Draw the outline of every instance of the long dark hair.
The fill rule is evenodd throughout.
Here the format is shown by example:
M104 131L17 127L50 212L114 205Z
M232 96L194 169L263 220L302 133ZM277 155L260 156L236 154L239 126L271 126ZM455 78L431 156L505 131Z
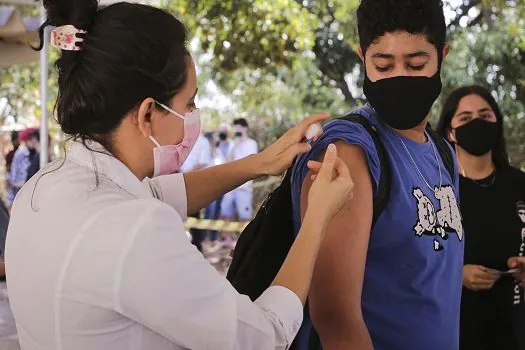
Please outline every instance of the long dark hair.
M41 28L41 41L44 26L55 26L72 25L87 32L84 42L80 44L82 51L62 51L60 59L56 63L59 74L59 93L56 106L57 118L63 132L72 137L83 141L91 139L101 143L111 152L111 134L120 124L124 117L135 108L145 99L151 97L166 105L184 86L187 75L187 60L189 53L186 46L187 36L185 26L173 16L162 10L149 6L122 2L99 8L97 0L42 0L47 12L47 20Z
M443 137L448 140L448 136L451 130L451 123L453 118L457 111L460 101L465 97L471 95L477 95L486 101L491 107L495 114L499 128L499 135L498 142L492 150L492 158L494 163L497 168L509 166L509 158L506 146L506 140L504 134L504 126L503 128L504 118L502 112L493 96L491 94L489 90L481 86L474 85L470 86L460 87L451 93L444 104L439 122L437 126L436 131Z

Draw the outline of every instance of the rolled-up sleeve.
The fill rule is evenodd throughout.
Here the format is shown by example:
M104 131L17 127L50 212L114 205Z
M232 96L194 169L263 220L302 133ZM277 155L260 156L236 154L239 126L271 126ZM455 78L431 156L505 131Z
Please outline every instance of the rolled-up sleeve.
M255 350L288 349L299 329L303 315L302 305L298 297L291 291L283 287L271 287L254 303L246 296L240 295L203 257L187 239L181 219L171 208L159 203L157 207L144 213L141 228L131 231L127 247L123 248L120 260L122 264L115 277L115 304L118 312L145 326L181 347L196 350Z
M170 175L160 176L153 179L147 179L142 183L150 190L154 197L168 205L177 211L184 221L187 217L187 195L185 182L183 174L172 174Z

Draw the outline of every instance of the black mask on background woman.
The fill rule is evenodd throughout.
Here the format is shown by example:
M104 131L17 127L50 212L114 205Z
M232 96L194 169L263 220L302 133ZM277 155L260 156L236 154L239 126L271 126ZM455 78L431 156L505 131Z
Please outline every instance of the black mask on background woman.
M499 125L494 122L490 122L483 119L477 118L455 129L455 135L456 143L467 152L475 156L481 156L486 154L495 147L499 140Z

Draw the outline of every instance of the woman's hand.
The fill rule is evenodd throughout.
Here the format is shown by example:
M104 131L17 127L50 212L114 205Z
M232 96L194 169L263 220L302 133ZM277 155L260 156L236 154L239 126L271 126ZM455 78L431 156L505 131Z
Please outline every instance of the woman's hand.
M525 288L525 257L514 257L509 259L508 264L509 268L512 269L517 269L517 272L513 274L513 276L520 284L520 286Z
M278 140L259 154L253 156L256 161L260 171L260 175L281 175L289 168L295 158L299 155L311 151L311 146L306 141L305 136L310 126L320 122L329 118L329 114L321 113L307 118L294 127L289 130ZM314 141L319 135L313 139Z
M498 274L492 273L485 267L477 265L465 265L463 268L463 286L473 291L488 290L492 288L495 283L500 277Z
M313 172L318 174L311 176L315 179L310 189L308 196L308 209L305 215L305 223L307 217L311 215L316 217L318 221L328 224L331 220L353 196L353 189L354 185L348 168L344 162L337 156L337 150L335 145L332 144L328 146L323 162L309 161L308 166Z

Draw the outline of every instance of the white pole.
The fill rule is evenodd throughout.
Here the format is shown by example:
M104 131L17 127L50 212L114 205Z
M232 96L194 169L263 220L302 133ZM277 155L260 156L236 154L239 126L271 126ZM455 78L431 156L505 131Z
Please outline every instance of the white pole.
M48 51L47 28L45 29L43 41L44 39L43 47L40 53L41 84L41 90L40 94L41 102L40 140L41 145L40 156L40 166L43 167L47 164L49 159L48 144L48 124L47 113L48 91ZM46 20L46 12L43 6L40 7L40 19L43 24Z

